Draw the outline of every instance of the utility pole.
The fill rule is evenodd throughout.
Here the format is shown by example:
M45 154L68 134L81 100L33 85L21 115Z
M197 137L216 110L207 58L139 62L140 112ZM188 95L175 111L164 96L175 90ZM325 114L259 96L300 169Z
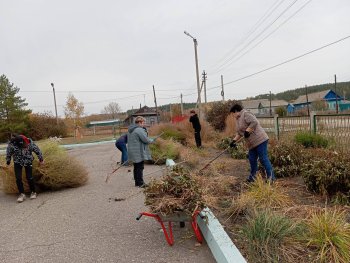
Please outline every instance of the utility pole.
M198 60L197 49L198 43L196 39L191 35L188 32L184 31L184 35L185 34L193 39L194 44L195 56L196 74L197 83L198 99L198 112L199 118L201 115L201 97L200 84L199 77Z
M55 93L54 83L51 83L51 85L53 89L54 102L55 108L56 119L56 123L58 126L58 122L57 107Z
M334 77L335 81L335 86L334 84L335 89L336 101L336 112L338 115L339 110L338 109L338 102L337 87L337 78L335 73Z
M270 114L271 117L272 115L272 104L271 106L272 102L272 98L271 91L270 92L270 98L269 96L270 100L269 98L270 105L268 106L270 106L269 110Z
M308 92L307 85L305 85L306 99L307 104L307 108L308 116L310 116L309 102L308 99Z
M157 124L159 124L158 110L157 105L156 95L154 85L153 86L154 100L156 111L157 120Z
M184 114L183 105L183 97L182 92L180 96L181 100L181 116L185 115Z
M223 75L221 75L221 84L222 90L221 91L222 101L224 102L225 101L224 94L224 88L223 79Z

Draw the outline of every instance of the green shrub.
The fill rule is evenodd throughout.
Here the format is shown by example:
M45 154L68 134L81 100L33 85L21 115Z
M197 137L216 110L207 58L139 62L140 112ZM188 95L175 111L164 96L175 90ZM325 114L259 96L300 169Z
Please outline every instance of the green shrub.
M311 219L307 223L307 229L305 236L307 244L315 253L315 262L339 262L343 263L350 262L350 225L346 221L345 216L346 218L345 212L337 209L331 210L327 209L323 212L314 214Z
M166 128L162 131L163 133L161 137L162 138L166 140L173 139L173 140L182 143L183 145L186 139L185 135L180 131L174 129Z
M242 233L244 238L248 241L246 243L249 250L249 259L253 262L291 262L291 259L297 250L299 246L296 240L298 240L302 232L302 228L300 224L296 224L290 219L284 216L268 211L256 211L248 217L248 222L244 225Z
M241 143L237 144L237 149L230 148L228 149L228 153L235 159L243 159L247 158L248 151L244 145L243 143ZM224 149L228 148L232 140L232 139L227 137L227 138L222 139L217 145L218 148L220 149Z
M328 140L322 136L317 134L313 134L306 132L300 132L295 135L295 142L302 145L306 148L327 148L327 147L329 144Z
M324 150L319 149L317 150L311 150L313 158L306 163L304 163L304 167L302 175L307 186L310 190L315 192L332 196L336 194L342 193L347 196L349 200L350 188L350 155L340 154L336 153L329 150Z
M302 175L303 169L303 164L308 161L310 157L308 151L298 144L283 141L279 141L279 142L275 144L271 144L269 150L269 157L273 167L274 171L276 177L289 177L298 176Z
M180 153L179 149L179 145L177 144L172 140L165 140L158 138L154 144L150 144L150 148L153 160L154 160L156 164L164 164L166 161L166 159L171 159L175 160L179 158Z

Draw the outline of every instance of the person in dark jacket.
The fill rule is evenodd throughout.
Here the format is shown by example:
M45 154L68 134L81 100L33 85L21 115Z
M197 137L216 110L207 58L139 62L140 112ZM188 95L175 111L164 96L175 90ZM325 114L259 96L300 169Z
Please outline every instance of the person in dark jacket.
M24 190L22 179L22 168L24 167L29 187L31 192L30 199L35 199L37 196L35 189L35 184L34 179L32 175L32 163L34 159L32 152L36 154L41 165L44 162L42 154L38 146L29 138L23 135L14 135L11 139L8 145L6 153L6 162L9 167L11 162L11 158L13 158L14 166L14 170L16 178L16 182L19 193L19 196L17 200L19 203L24 201L26 197Z
M135 120L135 124L131 124L128 129L128 159L133 162L134 169L133 171L135 183L135 186L138 187L144 188L146 185L143 179L144 161L147 160L152 160L151 153L149 147L150 143L154 142L154 139L149 138L147 131L145 127L145 119L141 116L137 116Z
M126 166L128 165L128 155L127 148L128 138L127 134L124 134L117 139L115 144L117 148L121 151L121 165Z
M189 120L191 122L195 132L194 134L196 143L196 145L199 149L201 146L201 134L200 136L201 127L199 119L195 111L193 110L190 111L190 116L191 116Z

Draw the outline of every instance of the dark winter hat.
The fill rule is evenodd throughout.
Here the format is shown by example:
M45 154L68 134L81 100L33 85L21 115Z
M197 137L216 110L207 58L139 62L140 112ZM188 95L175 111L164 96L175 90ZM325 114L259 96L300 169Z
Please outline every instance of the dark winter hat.
M192 110L189 112L195 114L196 113L195 110Z
M16 135L13 139L14 144L18 146L19 147L23 147L24 145L24 140L22 136L20 135Z
M233 113L242 111L243 107L239 104L235 104L231 107L230 112L234 112Z

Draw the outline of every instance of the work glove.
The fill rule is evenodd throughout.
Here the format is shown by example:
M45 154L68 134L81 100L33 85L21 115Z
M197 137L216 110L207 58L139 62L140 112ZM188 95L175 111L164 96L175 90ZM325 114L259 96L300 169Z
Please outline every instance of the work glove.
M247 138L251 135L250 134L247 130L244 132L244 137Z
M236 140L234 140L230 143L230 147L236 149L237 147Z
M9 165L10 165L10 161L7 161L6 164Z
M152 138L148 139L150 140L150 143L154 143L155 141L156 140Z

